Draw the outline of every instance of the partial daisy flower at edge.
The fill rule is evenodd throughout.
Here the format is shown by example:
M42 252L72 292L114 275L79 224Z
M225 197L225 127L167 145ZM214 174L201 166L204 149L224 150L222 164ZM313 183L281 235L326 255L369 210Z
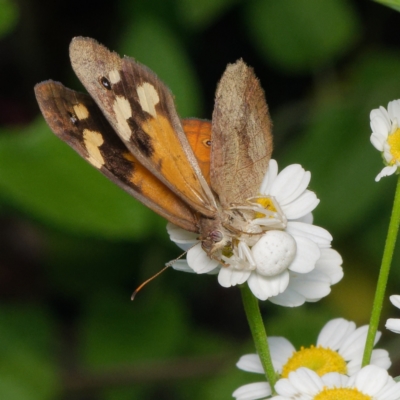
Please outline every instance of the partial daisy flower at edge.
M183 249L188 250L187 259L171 264L175 269L199 274L208 273L217 273L219 283L224 287L230 287L247 282L254 295L261 300L269 300L276 304L292 307L299 306L306 302L315 302L328 295L332 285L340 281L343 276L342 259L338 252L331 248L332 237L327 230L312 224L313 220L312 213L319 202L314 192L307 189L312 175L298 164L289 165L278 174L278 166L276 160L270 160L269 166L260 188L260 198L258 202L249 203L254 211L254 216L243 229L243 233L229 256L221 256L227 266L223 266L217 261L208 257L197 238L198 235L188 232L169 223L167 227L171 240ZM246 232L253 233L246 236Z
M400 319L389 318L386 323L385 327L391 331L395 333L400 334ZM396 307L400 309L400 295L391 295L390 298L391 303Z
M370 114L370 124L372 131L370 138L371 142L376 149L382 153L383 160L386 165L376 177L374 181L379 181L382 177L389 176L395 173L400 165L400 100L395 100L388 103L388 107L387 110L381 106L377 109L373 109Z
M268 341L274 368L281 378L287 378L291 372L303 367L311 369L320 376L333 372L351 376L360 371L368 329L367 325L357 328L354 322L339 318L330 321L324 326L318 336L316 346L304 347L297 351L293 345L284 337L269 337ZM232 394L237 400L253 400L265 398L271 393L268 382L254 382L240 387ZM241 357L236 365L240 369L249 372L264 374L260 359L257 354L248 354ZM387 351L382 349L375 349L372 353L370 364L387 370L392 365ZM375 340L375 345L382 334L378 331Z
M281 379L276 383L275 388L278 395L271 398L273 400L296 400L300 399L319 400L327 399L344 400L354 399L361 400L400 400L400 382L396 382L388 373L385 369L372 365L367 365L354 375L350 377L335 372L327 374L321 377L313 371L306 368L301 368L289 374L288 378Z

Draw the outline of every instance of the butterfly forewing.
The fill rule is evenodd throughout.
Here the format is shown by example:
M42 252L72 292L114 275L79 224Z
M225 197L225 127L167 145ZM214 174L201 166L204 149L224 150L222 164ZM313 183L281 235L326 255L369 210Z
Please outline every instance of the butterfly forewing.
M131 154L116 134L96 104L89 95L83 94L66 88L58 82L48 81L36 85L35 92L40 108L48 124L55 134L65 141L78 153L106 176L148 207L171 222L187 230L195 232L198 230L196 213L157 178L139 163L135 157Z
M233 204L243 204L247 199L257 195L272 153L272 145L271 122L263 90L252 69L241 60L233 64L228 65L217 87L215 103L212 119L211 174L211 187L218 195L222 208L228 208Z
M152 71L129 58L121 58L92 39L78 37L73 40L70 47L70 56L72 65L78 77L101 109L106 117L127 147L142 164L187 203L196 210L205 215L212 216L216 211L215 201L211 191L202 175L192 150L186 138L176 111L171 93Z

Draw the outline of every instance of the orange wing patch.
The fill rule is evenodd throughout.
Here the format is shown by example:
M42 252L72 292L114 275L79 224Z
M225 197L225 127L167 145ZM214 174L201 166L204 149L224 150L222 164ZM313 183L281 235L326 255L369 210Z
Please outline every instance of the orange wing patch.
M101 105L101 110L124 143L138 161L195 210L206 216L214 217L217 207L214 196L202 173L185 135L175 108L173 97L167 87L152 71L128 57L121 59L117 54L112 52L92 39L78 37L73 39L70 46L70 56L73 69L96 103Z
M136 197L149 207L149 201L153 202L157 205L152 209L163 217L184 229L194 232L198 232L197 221L198 215L192 210L177 196L166 186L157 179L154 175L138 162L131 153L127 152L122 156L134 166L131 170L127 178L131 183L133 187L138 189L142 198Z
M47 81L35 86L35 92L39 105L48 124L55 134L70 145L75 151L99 170L103 174L145 205L166 219L184 229L194 232L198 232L198 214L143 166L138 161L127 149L111 127L98 107L89 95L76 92L65 87L61 84L53 81Z
M195 155L203 175L209 185L210 183L210 161L211 139L211 122L209 121L197 119L182 119L182 126L186 135L190 145Z

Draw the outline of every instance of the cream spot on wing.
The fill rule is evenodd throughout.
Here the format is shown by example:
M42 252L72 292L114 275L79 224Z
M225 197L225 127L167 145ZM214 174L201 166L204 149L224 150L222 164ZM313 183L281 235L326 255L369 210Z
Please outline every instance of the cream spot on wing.
M101 154L99 148L104 142L102 135L99 132L86 129L84 129L83 133L84 143L89 156L87 159L91 164L97 168L101 168L105 163L104 159Z
M109 78L111 83L113 84L118 83L121 79L120 74L118 70L111 70L109 74Z
M73 108L77 117L79 120L83 120L89 117L89 112L85 105L81 103L80 104L74 105Z
M129 101L125 97L121 96L117 96L113 104L113 110L115 114L117 125L118 134L127 141L130 139L131 134L131 130L126 120L132 116L132 112L131 107Z
M140 105L141 105L142 109L150 114L154 117L156 117L156 113L155 106L159 103L160 99L156 90L153 85L146 82L142 85L137 87L137 91Z

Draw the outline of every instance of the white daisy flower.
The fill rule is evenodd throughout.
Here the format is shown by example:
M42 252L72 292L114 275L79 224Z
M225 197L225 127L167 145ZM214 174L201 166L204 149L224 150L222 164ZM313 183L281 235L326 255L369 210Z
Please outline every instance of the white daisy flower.
M374 180L378 181L383 177L391 175L395 173L400 165L400 100L395 100L388 103L388 107L387 110L381 106L377 109L372 110L370 114L370 124L372 131L370 138L371 142L376 149L382 153L383 159L386 165Z
M386 328L392 331L392 332L400 334L400 319L389 318L386 323ZM391 303L396 307L400 309L400 295L391 295L390 298Z
M303 347L297 351L293 345L286 339L282 337L272 337L268 338L273 366L278 375L283 378L287 378L291 372L305 366L314 371L320 376L333 372L351 376L360 371L368 329L367 325L357 328L354 322L339 318L330 321L323 327L319 335L315 346ZM258 382L238 388L232 395L238 400L252 400L264 398L270 393L270 388L267 382ZM265 375L261 362L257 354L248 354L241 357L236 365L240 369L249 372L259 373ZM390 367L391 363L387 350L375 349L372 353L370 364L386 369ZM375 343L379 340L381 333L377 332ZM260 397L254 397L256 393Z
M335 372L327 374L321 377L314 371L305 368L301 368L294 372L290 373L288 378L281 379L276 383L275 389L279 396L272 397L272 400L351 400L400 400L400 382L396 383L386 370L372 365L368 365L360 370L358 373L350 377Z
M314 192L306 190L312 175L297 164L290 165L278 174L278 166L276 160L270 160L269 167L260 188L260 195L249 201L248 209L252 210L254 216L243 229L244 231L232 247L229 255L221 254L221 259L225 265L223 266L217 261L208 257L196 235L185 231L171 224L167 226L170 238L187 252L187 266L182 262L173 267L180 270L191 270L197 273L218 273L218 281L224 287L230 287L247 282L254 295L261 300L269 300L277 304L293 307L307 302L315 302L329 294L331 285L337 283L343 276L341 265L342 259L336 251L330 248L332 238L328 231L312 224L312 212L319 202Z

